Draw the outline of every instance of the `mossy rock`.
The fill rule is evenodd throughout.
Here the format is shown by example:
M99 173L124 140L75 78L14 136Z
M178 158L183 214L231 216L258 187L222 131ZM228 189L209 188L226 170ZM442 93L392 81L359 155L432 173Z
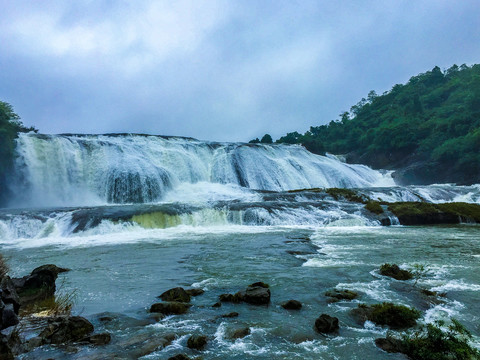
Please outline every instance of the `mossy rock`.
M460 203L462 202L436 204L421 202L397 202L388 205L388 210L392 212L399 220L400 224L405 225L444 224L457 224L463 222L480 223L480 204Z
M360 194L360 195L355 192L354 190L342 188L330 188L325 190L325 192L331 196L336 200L342 199L342 198L349 201L359 203L364 203L370 200L369 199L369 198L365 196Z
M384 211L382 207L378 201L368 201L365 205L365 209L373 213L378 215L384 213Z
M398 265L386 263L380 266L380 273L381 275L391 277L397 280L409 280L413 278L413 274L410 271L406 270L400 269Z
M358 321L362 323L367 320L371 321L378 325L386 325L393 329L403 329L415 326L416 324L416 320L420 317L420 313L418 310L402 305L398 305L387 302L371 305L360 304L357 308L352 310L352 314Z
M358 297L358 293L347 289L335 289L325 292L325 296L331 298L327 301L329 302L337 302L343 300L352 300Z

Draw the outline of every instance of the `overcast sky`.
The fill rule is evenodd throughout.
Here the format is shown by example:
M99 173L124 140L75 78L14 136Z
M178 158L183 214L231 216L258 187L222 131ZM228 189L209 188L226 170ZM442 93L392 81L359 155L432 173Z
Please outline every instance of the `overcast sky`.
M115 1L111 0L59 1L0 0L0 100L11 103L26 125L34 125L43 133L77 132L83 133L129 132L189 136L200 139L226 141L247 141L268 132L275 139L291 131L305 132L311 126L327 123L356 103L372 89L381 93L419 73L431 70L436 64L443 69L454 65L480 63L480 0L308 1L215 0L203 1Z

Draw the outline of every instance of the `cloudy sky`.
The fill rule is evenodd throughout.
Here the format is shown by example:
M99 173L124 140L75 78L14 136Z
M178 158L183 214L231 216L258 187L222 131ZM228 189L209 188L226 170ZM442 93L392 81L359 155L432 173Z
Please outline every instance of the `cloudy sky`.
M225 141L247 141L268 132L275 138L292 131L305 132L310 126L327 123L352 106L373 89L381 93L419 73L432 69L436 64L443 69L453 65L480 63L480 0L308 1L225 0L129 1L124 0L44 1L0 0L0 100L11 103L26 125L34 125L44 133L78 132L83 133L128 132L190 136L201 139Z

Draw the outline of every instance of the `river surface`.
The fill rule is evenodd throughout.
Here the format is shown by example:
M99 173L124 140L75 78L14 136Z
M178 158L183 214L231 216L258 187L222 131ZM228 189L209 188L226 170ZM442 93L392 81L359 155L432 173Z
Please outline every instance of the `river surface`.
M85 316L93 322L97 331L107 330L112 333L112 344L103 349L83 348L77 353L56 349L42 348L22 357L26 359L63 359L88 358L96 354L123 354L116 344L136 336L175 333L178 337L172 345L145 357L145 359L165 359L179 352L210 359L403 359L403 355L382 353L374 344L374 338L385 336L387 329L369 323L357 324L348 312L360 303L375 303L387 301L413 306L422 311L422 322L431 322L436 319L458 318L473 334L479 334L480 254L479 227L470 225L456 226L414 227L392 226L311 227L233 226L202 227L180 226L170 229L145 230L99 235L94 238L70 237L52 244L4 244L2 251L9 259L14 275L24 275L37 266L50 263L73 269L59 276L60 292L77 291L74 313ZM193 306L187 314L168 317L159 321L149 321L148 308L164 290L177 286L202 288L206 293L192 299ZM270 285L272 296L269 307L226 303L219 308L211 308L220 294L235 292L256 281L264 281ZM378 267L385 262L396 263L407 269L422 263L428 270L415 286L413 280L402 282L378 275ZM340 318L340 332L336 335L326 336L316 333L313 328L314 321L322 312ZM356 290L360 295L357 300L328 304L324 292L335 287ZM197 333L209 336L207 349L201 353L186 348L187 336ZM253 332L243 339L233 341L228 338L229 331L240 326L250 326ZM419 287L447 293L438 303L420 294ZM286 311L279 304L288 299L300 300L304 306L300 311ZM108 324L98 320L108 312L116 320ZM239 317L231 319L218 316L233 311L239 312Z

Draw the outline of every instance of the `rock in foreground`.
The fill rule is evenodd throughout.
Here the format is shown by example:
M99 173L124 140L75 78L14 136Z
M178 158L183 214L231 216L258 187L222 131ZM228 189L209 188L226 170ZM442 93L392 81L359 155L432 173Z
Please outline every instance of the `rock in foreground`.
M321 333L331 333L336 332L339 328L339 323L338 318L330 316L326 314L321 314L319 318L316 319L315 324L315 330Z

